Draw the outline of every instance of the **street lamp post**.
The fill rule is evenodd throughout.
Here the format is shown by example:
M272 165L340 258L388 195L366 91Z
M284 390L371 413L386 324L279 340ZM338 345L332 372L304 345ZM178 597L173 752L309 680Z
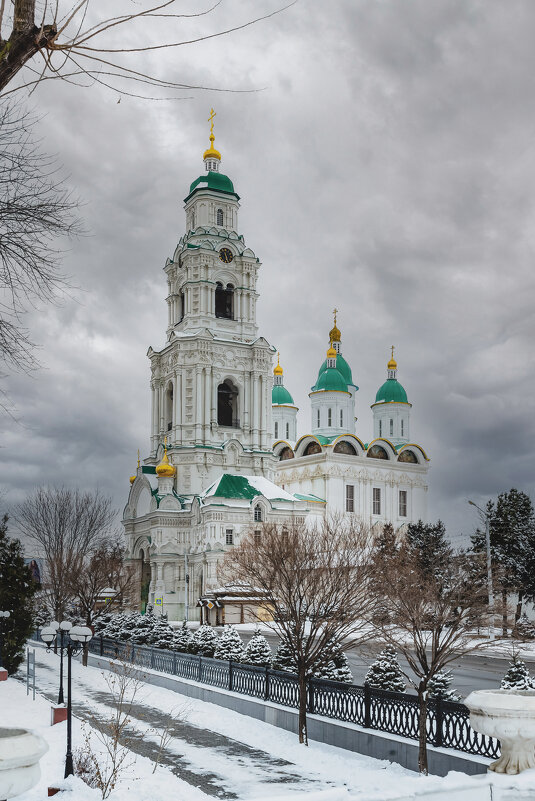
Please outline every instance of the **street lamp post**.
M64 704L63 677L63 658L66 638L72 626L71 622L65 621L58 623L57 621L53 621L48 625L55 630L58 638L59 635L60 660L60 681L58 697L58 704Z
M47 645L47 651L59 635L59 645L62 657L64 649L67 654L67 743L64 778L74 774L72 752L72 657L79 653L83 647L92 637L92 631L89 627L74 626L66 621L62 621L57 628L53 625L44 628L41 632L41 638Z
M489 513L470 500L468 500L468 503L478 509L480 513L484 516L485 522L486 553L487 559L487 579L488 587L489 609L489 640L494 641L495 637L494 626L494 599L492 573L491 549L490 534Z
M3 634L4 625L4 620L10 617L11 613L8 609L5 611L0 611L0 669L3 668L3 664L2 657L4 641Z

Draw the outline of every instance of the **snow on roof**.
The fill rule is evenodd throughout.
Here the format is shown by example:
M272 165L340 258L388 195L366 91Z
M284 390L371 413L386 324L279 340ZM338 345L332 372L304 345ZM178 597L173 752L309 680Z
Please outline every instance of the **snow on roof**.
M269 500L279 500L293 502L297 501L295 497L264 477L235 475L229 473L225 473L211 485L201 494L201 498L218 497L244 502L243 505L249 505L250 501L260 494Z

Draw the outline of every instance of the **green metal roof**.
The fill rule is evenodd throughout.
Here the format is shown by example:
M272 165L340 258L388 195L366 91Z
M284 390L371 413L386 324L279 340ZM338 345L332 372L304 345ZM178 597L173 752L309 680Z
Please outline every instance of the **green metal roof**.
M387 403L390 402L399 402L408 403L406 392L402 385L395 379L391 378L386 381L379 389L377 392L375 401L376 403L383 402Z
M352 373L351 369L349 365L342 355L343 354L338 354L336 360L336 369L340 372L347 383L354 386L352 377ZM318 381L322 372L324 372L327 368L327 360L325 360L321 366L318 373Z
M280 385L274 385L272 389L272 405L293 405L294 403L293 399L288 390L284 386Z
M312 494L305 495L305 494L294 493L295 497L300 500L319 503L326 504L326 500Z
M208 189L234 195L239 201L239 197L235 191L231 180L226 176L218 172L212 171L208 171L207 173L197 178L190 186L190 190L188 196L185 200L185 203L196 189Z
M338 369L329 367L319 374L317 382L312 388L312 392L319 391L348 391L347 381L346 380Z

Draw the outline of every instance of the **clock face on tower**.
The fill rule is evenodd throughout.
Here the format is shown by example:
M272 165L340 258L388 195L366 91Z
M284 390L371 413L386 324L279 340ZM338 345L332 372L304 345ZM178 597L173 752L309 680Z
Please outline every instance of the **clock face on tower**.
M219 257L221 261L227 264L231 262L233 259L233 254L231 250L227 248L222 248L219 252Z

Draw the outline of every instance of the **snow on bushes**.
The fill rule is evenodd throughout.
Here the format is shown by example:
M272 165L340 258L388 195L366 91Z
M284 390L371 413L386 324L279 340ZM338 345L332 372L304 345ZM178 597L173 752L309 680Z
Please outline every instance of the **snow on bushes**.
M231 660L243 663L245 655L243 644L239 635L235 628L231 625L226 625L217 643L214 654L214 658L224 660Z
M371 688L381 689L390 691L405 692L406 685L397 657L396 650L391 646L386 646L380 653L369 669L365 677L365 681Z
M271 667L272 657L271 649L265 636L261 634L257 627L253 636L250 640L246 647L243 661L247 664L264 667Z
M190 652L201 655L202 656L213 657L218 641L218 636L215 630L210 626L203 623L195 632L192 638L190 648Z
M455 690L450 689L450 685L452 680L452 675L451 671L446 670L444 671L439 671L428 681L428 698L433 699L439 699L447 701L457 702L461 700L461 696L459 696Z
M526 690L535 689L535 679L530 673L524 661L519 659L515 653L510 666L501 682L501 689L509 689Z

